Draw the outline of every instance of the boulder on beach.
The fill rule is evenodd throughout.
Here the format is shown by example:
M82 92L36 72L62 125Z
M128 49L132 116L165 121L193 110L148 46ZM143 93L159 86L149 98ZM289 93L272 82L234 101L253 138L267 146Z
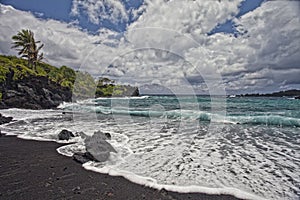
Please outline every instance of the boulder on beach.
M96 133L97 137L101 138L100 137L104 140L108 140L106 139L110 140L111 138L111 134L109 133L105 133L99 130L99 131L94 132L94 136Z
M74 152L73 159L74 160L79 163L83 164L89 161L96 161L96 159L88 152L83 153L79 152L75 153Z
M106 141L106 140L110 138L110 133L109 135L104 133L100 131L96 131L92 137L87 137L85 141L86 147L87 152L91 154L97 161L102 162L106 161L109 158L110 152L116 152L116 151L111 145L111 144Z
M111 134L109 133L104 133L108 140L112 139L111 138Z
M75 137L80 137L84 139L87 137L88 137L84 132L80 131L81 132L75 132L74 136L75 134Z
M58 139L61 140L68 140L72 138L72 137L76 137L75 136L72 132L65 129L63 129L58 135Z

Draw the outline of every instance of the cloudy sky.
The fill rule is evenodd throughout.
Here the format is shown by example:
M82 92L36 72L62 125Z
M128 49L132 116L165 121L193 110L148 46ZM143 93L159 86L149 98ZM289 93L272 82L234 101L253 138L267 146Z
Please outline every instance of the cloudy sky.
M35 33L35 37L46 45L43 49L45 56L45 61L56 66L66 65L83 71L87 71L96 77L105 76L112 78L119 82L132 84L141 87L143 92L171 90L180 93L217 93L224 90L228 93L249 93L277 91L295 88L300 89L300 1L276 0L271 1L257 0L86 0L25 0L0 0L0 54L16 55L16 51L11 49L11 36L15 34L22 29L30 29Z

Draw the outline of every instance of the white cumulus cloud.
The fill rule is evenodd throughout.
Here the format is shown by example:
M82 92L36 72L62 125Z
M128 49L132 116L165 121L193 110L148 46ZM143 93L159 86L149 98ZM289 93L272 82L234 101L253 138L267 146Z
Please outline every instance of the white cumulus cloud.
M95 24L99 24L100 21L105 20L109 20L113 22L113 23L117 23L120 21L127 22L129 17L128 18L128 13L126 9L124 4L119 0L73 0L72 3L72 8L71 13L76 16L83 14L86 14L91 22Z

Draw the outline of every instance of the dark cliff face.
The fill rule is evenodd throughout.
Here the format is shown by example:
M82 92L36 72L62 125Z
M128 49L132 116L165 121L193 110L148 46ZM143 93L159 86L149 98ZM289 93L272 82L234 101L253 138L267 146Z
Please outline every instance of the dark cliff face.
M29 74L22 76L16 76L15 72L21 74L22 69L17 70L18 66L16 66L15 69L9 68L4 77L2 72L2 78L0 84L0 109L11 108L40 109L49 109L56 108L60 103L65 102L71 102L73 96L73 99L79 99L77 90L72 97L72 91L71 87L76 87L71 84L70 86L66 87L58 82L52 81L52 79L42 75ZM114 97L137 96L139 95L139 91L137 87L133 87L128 85L120 85L108 84L106 85L101 85L97 86L95 93L95 97ZM84 89L88 88L87 86L93 85L94 81L91 77L87 77L92 80L81 79L80 86ZM82 90L84 95L86 92L86 90Z
M2 100L0 104L0 108L12 108L39 109L46 109L55 108L64 101L66 102L71 101L72 97L72 93L70 89L62 86L50 80L46 77L40 76L34 76L26 77L22 79L18 80L12 80L13 75L12 72L7 74L6 81L0 84L0 88L2 93Z
M13 80L13 72L7 74L5 82L0 83L0 88L2 95L2 99L0 103L0 109L11 108L39 109L49 109L56 108L60 103L64 102L68 102L72 101L72 92L70 88L61 86L61 85L50 80L46 77L42 76L31 76L18 80ZM114 97L135 96L139 96L139 91L137 87L127 86L117 86L119 93L114 93L114 85L111 89L110 93L105 94L101 94L101 91L96 92L96 97ZM106 90L108 86L107 85L100 89Z
M2 99L0 103L0 109L11 108L39 109L49 109L56 108L60 103L64 102L68 102L72 101L72 92L70 88L61 86L61 85L50 80L46 77L42 76L31 76L18 80L13 80L13 72L11 71L7 76L5 82L0 83L0 88L2 95ZM96 93L96 97L107 97L116 96L120 97L129 96L139 96L139 91L137 87L127 86L118 86L119 93L114 94L113 85L111 93L105 94L105 95L100 92ZM107 85L100 89L107 89Z

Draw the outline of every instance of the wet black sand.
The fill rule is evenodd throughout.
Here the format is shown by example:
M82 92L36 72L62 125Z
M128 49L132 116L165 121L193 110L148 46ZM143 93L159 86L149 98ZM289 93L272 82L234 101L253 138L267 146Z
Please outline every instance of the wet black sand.
M209 200L226 200L237 199L228 195L209 195L197 193L184 194L180 193L170 192L161 189L161 191L140 185L135 184L122 177L114 177L107 175L85 170L81 165L70 158L57 154L56 149L61 145L54 142L44 142L18 139L12 136L2 136L0 139L0 199L6 200L31 199L89 199L114 200L118 199L125 200L138 200L142 199L153 200L165 199L192 200L198 200L202 199Z

